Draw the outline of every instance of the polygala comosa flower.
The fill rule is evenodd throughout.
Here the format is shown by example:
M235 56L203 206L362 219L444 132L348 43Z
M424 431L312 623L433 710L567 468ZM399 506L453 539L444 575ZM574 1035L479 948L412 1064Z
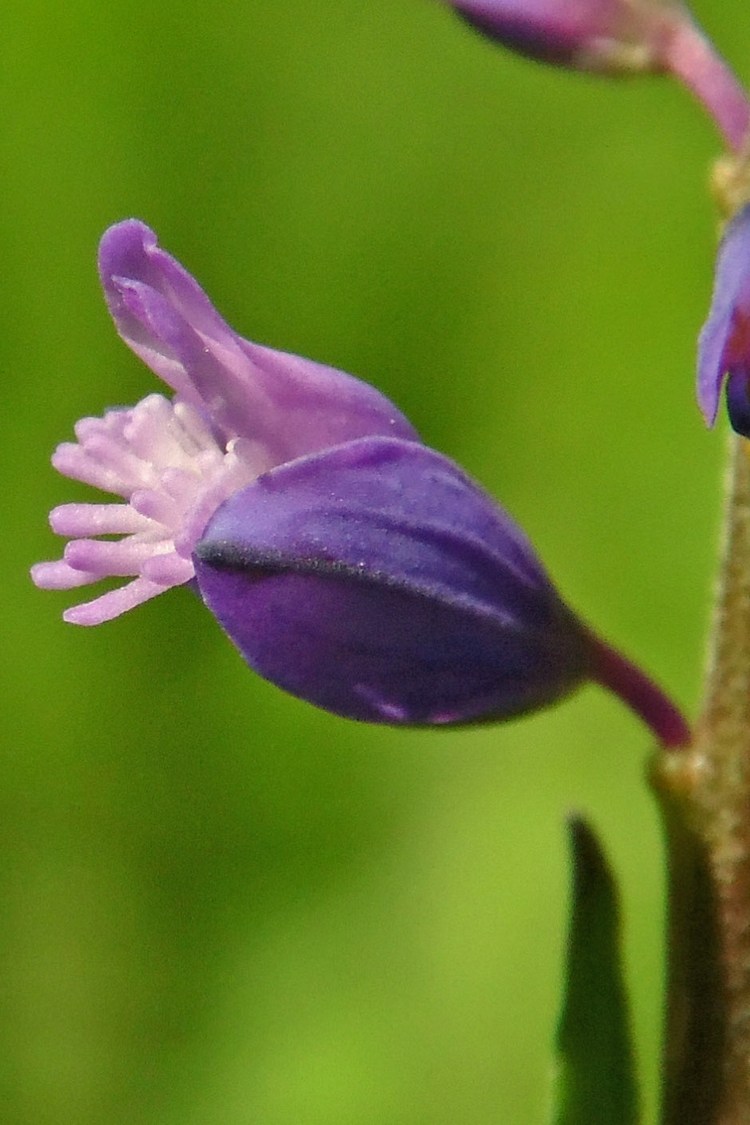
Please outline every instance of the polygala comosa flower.
M713 296L708 318L699 338L697 391L699 404L708 424L712 425L716 419L722 386L726 378L726 401L731 424L738 433L750 438L750 204L739 212L728 224L718 252Z
M510 49L545 62L585 70L609 73L635 73L665 70L664 45L683 18L684 10L679 3L668 0L449 0L453 7L467 22Z
M376 723L442 724L506 718L555 702L589 678L610 686L650 723L665 743L676 746L687 740L685 722L641 672L597 639L562 602L522 532L499 506L452 461L426 447L403 415L377 390L341 371L248 342L228 328L191 276L157 245L156 235L138 221L126 221L105 232L98 257L106 299L120 335L174 392L171 399L152 393L132 409L115 409L76 424L77 442L59 445L52 462L62 474L119 496L121 503L65 504L50 513L53 530L70 538L61 561L37 564L31 572L37 586L69 590L115 576L128 581L64 613L68 622L97 625L176 585L191 584L254 670L291 693L340 715Z

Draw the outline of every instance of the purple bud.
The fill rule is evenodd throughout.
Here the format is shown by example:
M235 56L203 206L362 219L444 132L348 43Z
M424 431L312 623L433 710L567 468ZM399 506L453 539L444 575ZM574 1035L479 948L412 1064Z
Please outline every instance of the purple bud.
M416 442L368 437L271 470L228 499L215 513L195 551L196 576L201 596L252 667L279 686L327 710L356 719L397 724L453 723L505 718L550 704L576 688L593 668L591 638L556 593L524 535L494 501L449 460Z
M458 14L477 29L511 49L540 61L585 70L615 74L624 73L659 72L666 68L663 55L664 44L684 15L683 6L670 0L449 0Z
M713 426L717 413L722 385L726 376L726 398L730 420L734 429L748 438L750 433L750 204L735 216L728 224L718 252L714 288L710 312L699 338L697 393L700 407L708 424Z

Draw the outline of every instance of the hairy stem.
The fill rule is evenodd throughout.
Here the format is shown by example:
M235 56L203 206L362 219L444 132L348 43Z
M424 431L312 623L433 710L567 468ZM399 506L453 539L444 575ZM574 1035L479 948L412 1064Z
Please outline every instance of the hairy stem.
M725 527L725 543L702 712L692 745L679 755L661 752L654 761L653 778L664 816L669 857L669 923L667 1031L664 1065L664 1125L746 1125L750 1120L750 446L743 438L733 438Z

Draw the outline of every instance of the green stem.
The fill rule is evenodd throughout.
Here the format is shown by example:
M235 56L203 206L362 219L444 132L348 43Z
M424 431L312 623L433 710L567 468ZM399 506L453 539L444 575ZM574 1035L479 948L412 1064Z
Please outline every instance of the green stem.
M723 985L717 930L717 905L710 858L700 836L686 824L682 808L665 793L662 797L662 811L668 851L668 925L667 1004L663 1069L662 1125L709 1125L725 1119L718 1114L722 1096L722 1076L727 1020L726 997Z
M692 745L678 755L660 752L654 761L653 780L664 814L669 867L668 986L663 1125L745 1125L750 1119L750 447L744 439L733 438L725 527L725 543L702 712Z

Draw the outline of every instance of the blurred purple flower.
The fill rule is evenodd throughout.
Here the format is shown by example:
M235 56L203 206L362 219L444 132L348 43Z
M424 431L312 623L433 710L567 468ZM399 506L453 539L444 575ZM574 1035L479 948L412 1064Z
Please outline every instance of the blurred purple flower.
M679 0L444 0L468 23L503 46L533 59L564 67L610 75L653 73L668 73L685 85L709 113L731 149L742 151L750 128L750 104L746 90Z
M642 673L592 635L562 602L524 535L502 509L452 462L424 446L407 420L375 389L340 371L247 342L227 327L191 276L158 246L154 233L137 221L113 226L103 237L98 262L109 308L123 340L175 391L172 400L152 394L132 409L114 410L76 425L77 442L58 446L52 462L62 474L120 496L123 503L65 504L50 513L53 530L70 538L61 561L36 564L31 577L43 589L71 589L117 575L130 581L66 612L65 620L84 625L99 624L178 584L191 583L253 669L293 694L343 716L375 722L433 724L507 718L554 702L589 678L612 688L672 746L687 740L685 721Z
M722 386L726 376L726 399L731 425L739 433L750 437L750 204L740 211L728 224L718 252L714 288L710 312L699 338L697 394L700 407L708 424L713 425L717 415Z
M470 24L507 47L535 59L577 69L609 73L660 71L664 69L663 47L685 10L680 4L671 0L449 0L453 8Z

